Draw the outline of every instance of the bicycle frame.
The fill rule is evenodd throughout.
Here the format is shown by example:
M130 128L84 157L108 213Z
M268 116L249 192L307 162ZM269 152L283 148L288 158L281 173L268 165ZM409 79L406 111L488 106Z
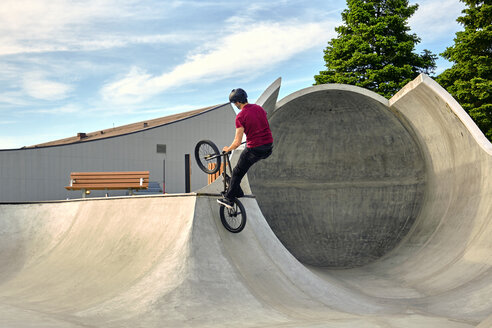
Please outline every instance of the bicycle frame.
M230 152L226 152L228 153L224 153L224 169L222 173L223 179L224 188L224 192L227 192L227 187L228 189L227 182L227 168L228 166L231 174L230 176L232 179L232 168L230 164L230 158L229 156Z
M211 160L218 157L223 157L224 159L224 169L221 175L223 179L224 191L225 193L227 190L227 168L228 166L232 178L232 168L230 163L230 159L229 154L230 156L231 152L223 152L223 153L213 156L208 157L207 160Z
M230 157L231 151L227 152L223 152L220 154L213 156L208 157L205 159L210 160L211 160L218 157L224 157L224 169L221 175L222 175L224 187L224 193L227 192L227 187L228 189L227 182L227 167L229 167L230 175L231 173L230 177L232 178L232 168L230 162ZM246 143L247 142L242 142L241 145Z

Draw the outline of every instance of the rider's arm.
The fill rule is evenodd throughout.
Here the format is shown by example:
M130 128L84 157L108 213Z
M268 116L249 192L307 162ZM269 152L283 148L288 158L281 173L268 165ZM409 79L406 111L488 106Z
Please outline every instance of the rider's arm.
M244 127L238 127L240 128L236 128L236 131L235 138L231 145L228 148L227 146L223 148L224 153L225 152L228 152L233 150L237 148L241 145L244 132Z

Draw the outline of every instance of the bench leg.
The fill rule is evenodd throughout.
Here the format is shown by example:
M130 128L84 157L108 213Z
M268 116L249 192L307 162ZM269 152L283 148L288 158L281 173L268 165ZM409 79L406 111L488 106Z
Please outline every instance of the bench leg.
M86 189L82 189L82 198L86 198Z

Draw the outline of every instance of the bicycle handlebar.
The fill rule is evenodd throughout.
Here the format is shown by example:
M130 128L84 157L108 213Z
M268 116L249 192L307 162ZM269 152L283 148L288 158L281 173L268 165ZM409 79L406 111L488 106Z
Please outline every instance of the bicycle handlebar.
M205 156L204 159L208 161L209 160L215 159L215 158L227 155L228 154L230 154L230 152L221 152L223 153L211 156L209 155L210 156Z
M215 159L215 158L227 155L231 153L233 151L225 152L224 151L220 154L219 154L211 156L209 155L204 157L204 159L208 161L209 160ZM241 145L246 143L246 141L245 141L241 143Z

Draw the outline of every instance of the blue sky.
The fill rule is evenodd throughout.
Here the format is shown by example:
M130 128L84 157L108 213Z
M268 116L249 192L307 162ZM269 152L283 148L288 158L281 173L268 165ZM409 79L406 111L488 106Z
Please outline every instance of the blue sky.
M323 53L328 41L336 36L334 28L342 23L340 14L346 7L345 0L274 1L268 0L229 1L85 0L1 0L0 5L0 149L21 147L72 136L80 132L90 132L226 102L230 89L244 87L253 103L266 87L278 77L283 77L280 98L313 84L313 75L324 69ZM410 2L419 4L419 11L408 21L411 28L422 40L415 50L429 49L437 55L453 44L455 33L463 28L455 21L465 6L457 0L422 0ZM451 66L446 60L439 58L436 74Z

